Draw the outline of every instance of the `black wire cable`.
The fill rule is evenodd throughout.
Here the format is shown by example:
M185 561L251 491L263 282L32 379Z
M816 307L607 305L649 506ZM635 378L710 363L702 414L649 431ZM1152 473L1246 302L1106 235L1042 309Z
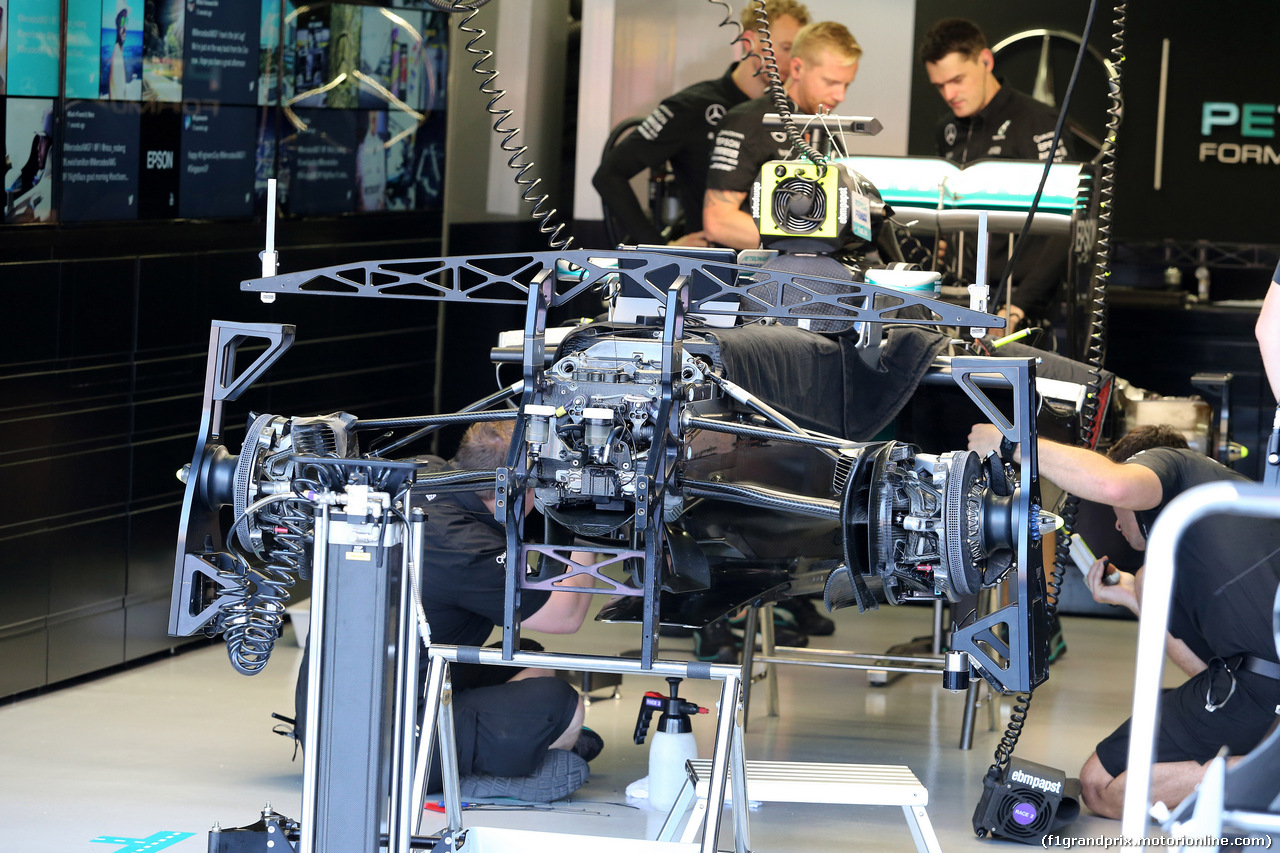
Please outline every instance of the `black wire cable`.
M1037 211L1047 179L1054 163L1071 100L1086 53L1096 11L1096 0L1091 0L1080 45L1055 126L1054 134L1048 157L1036 191L1021 230L1012 255L1002 274L1000 283L988 304L998 306L1005 302L1005 292L1009 289L1013 270L1022 253L1025 240L1029 232L1032 220Z
M1099 215L1099 236L1097 254L1097 276L1099 281L1109 275L1111 197L1114 181L1114 144L1119 118L1119 71L1109 95L1113 106L1109 110L1108 139L1112 144L1103 156L1102 177L1099 183L1100 202L1105 208ZM1098 393L1101 383L1101 366L1105 348L1105 284L1100 299L1095 299L1096 308L1091 326L1090 373L1080 425L1082 442L1086 444L1098 413ZM1062 514L1064 524L1055 539L1054 563L1047 579L1046 609L1051 620L1056 615L1064 568L1070 557L1070 545L1079 503L1079 497L1068 495ZM986 773L987 779L998 780L1007 768L1020 737L1035 688L1016 696L1008 724L995 750L993 763ZM1056 126L1051 152L1056 153L1066 114L1092 30L1097 0L1091 0L1080 47ZM1025 238L1053 162L1051 153L1012 258L1007 266L994 304L1000 304ZM1118 43L1112 53L1123 59L1124 5L1117 2L1114 40ZM1104 215L1106 219L1106 243L1103 234Z
M734 17L733 10L727 0L707 0L713 5L723 8L725 14L718 27L732 26L736 34L730 43L730 47L741 43L750 48L750 43L746 38L741 23ZM764 71L763 63L753 76L757 76Z
M794 147L799 149L813 162L824 168L821 172L825 173L826 157L804 140L792 117L787 95L777 70L776 57L773 50L765 0L755 0L757 19L759 23L758 38L764 60L764 67L769 80L769 92L782 119L784 128Z
M539 223L538 230L547 237L549 247L554 250L568 249L574 244L571 236L560 237L565 225L555 220L559 210L550 206L550 194L535 195L543 179L525 177L535 164L533 160L521 162L528 150L528 146L514 144L515 137L520 133L520 128L506 125L515 113L509 108L497 108L497 104L506 94L506 90L494 87L499 73L496 68L484 69L480 66L495 56L492 50L475 46L488 34L482 28L470 26L484 3L454 2L450 8L456 12L469 12L458 24L458 30L471 36L464 49L477 58L472 67L473 72L485 78L479 90L490 97L485 110L495 118L491 128L501 137L500 148L510 155L507 165L517 172L514 179L521 192L521 201L532 205L530 216Z

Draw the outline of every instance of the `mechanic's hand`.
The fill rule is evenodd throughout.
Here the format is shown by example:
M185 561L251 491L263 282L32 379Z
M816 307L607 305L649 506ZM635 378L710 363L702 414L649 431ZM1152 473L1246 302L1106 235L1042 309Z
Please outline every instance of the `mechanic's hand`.
M991 452L999 453L1003 435L995 425L988 423L980 423L973 426L968 437L968 449L977 453L984 459Z
M1093 598L1097 602L1122 606L1136 614L1140 611L1137 594L1135 576L1125 572L1119 572L1119 582L1109 586L1103 583L1103 577L1112 568L1107 557L1103 556L1096 560L1090 568L1086 576L1086 584Z
M1009 304L1011 305L1001 307L997 314L1007 320L1008 324L1005 332L1012 332L1022 325L1026 318L1026 314L1024 310L1017 305Z
M675 246L708 247L710 244L703 231L699 230L682 236L668 243L668 245Z

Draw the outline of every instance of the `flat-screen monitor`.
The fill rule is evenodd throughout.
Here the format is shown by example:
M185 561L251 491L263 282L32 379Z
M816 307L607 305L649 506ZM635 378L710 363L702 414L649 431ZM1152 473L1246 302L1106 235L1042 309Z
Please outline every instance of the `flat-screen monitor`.
M62 0L0 0L0 137L3 141L4 224L183 218L237 218L265 214L267 180L279 179L278 212L287 216L339 215L441 208L448 16L417 0L389 0L384 6L281 0L66 0L65 29Z

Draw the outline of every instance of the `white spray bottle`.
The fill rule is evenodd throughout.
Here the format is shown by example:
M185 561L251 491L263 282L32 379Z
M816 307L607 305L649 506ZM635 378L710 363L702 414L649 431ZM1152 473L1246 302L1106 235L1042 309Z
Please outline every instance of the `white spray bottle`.
M647 692L643 698L633 741L638 745L644 742L653 713L660 710L661 714L650 744L648 786L650 803L656 810L667 811L672 807L687 777L685 769L686 761L697 757L697 744L692 731L691 714L707 713L708 709L683 700L676 694L682 679L669 676L670 696L664 696L657 692Z

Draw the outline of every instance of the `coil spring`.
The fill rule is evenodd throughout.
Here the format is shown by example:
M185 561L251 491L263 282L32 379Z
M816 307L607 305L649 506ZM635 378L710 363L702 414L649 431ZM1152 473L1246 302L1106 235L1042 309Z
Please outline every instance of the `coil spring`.
M496 118L491 128L501 136L500 148L509 155L508 166L516 171L515 183L521 190L521 201L533 205L530 216L539 222L538 232L547 236L549 247L554 250L569 249L573 243L572 237L560 237L565 225L552 221L559 211L550 206L550 197L547 193L534 197L542 178L528 179L525 174L535 165L533 161L520 162L528 150L528 146L516 146L512 143L521 128L503 126L513 115L512 109L499 109L495 106L506 94L506 90L493 87L498 75L496 67L490 70L482 69L481 65L493 57L493 51L475 46L487 34L485 30L470 25L479 12L479 6L470 3L454 2L453 11L469 13L458 24L458 30L471 36L464 49L469 53L478 57L471 67L475 73L485 78L478 91L490 97L485 110Z
M251 583L247 572L248 564L236 556L231 562L231 569L225 568L220 564L217 570L217 575L225 585L221 594L232 601L221 610L221 616L208 624L204 630L206 636L212 637L224 631L228 613L244 612L251 593Z
M777 70L776 59L772 46L765 0L755 0L757 8L756 12L759 25L758 36L764 58L764 67L769 80L769 90L783 123L786 132L794 147L798 148L813 162L825 168L827 158L805 141L792 118L787 97Z

